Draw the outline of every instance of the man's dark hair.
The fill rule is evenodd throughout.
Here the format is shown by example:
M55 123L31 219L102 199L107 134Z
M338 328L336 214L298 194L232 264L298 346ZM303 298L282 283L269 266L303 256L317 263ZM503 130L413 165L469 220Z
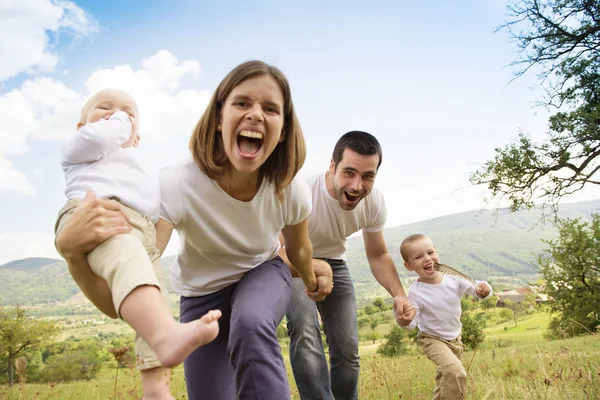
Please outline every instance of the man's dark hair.
M342 160L345 149L349 149L359 154L368 156L377 154L379 157L377 168L378 169L382 162L382 149L377 139L372 135L366 132L360 131L350 131L342 136L335 145L332 157L336 169L339 162Z

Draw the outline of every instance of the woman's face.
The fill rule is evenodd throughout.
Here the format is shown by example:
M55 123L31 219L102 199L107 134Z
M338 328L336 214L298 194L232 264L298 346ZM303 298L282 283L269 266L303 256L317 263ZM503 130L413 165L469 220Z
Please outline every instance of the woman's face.
M257 173L259 169L272 153L277 145L284 140L282 132L284 123L283 108L284 102L282 92L278 83L272 76L266 74L247 79L236 86L225 100L220 112L220 121L224 150L234 170L244 173Z

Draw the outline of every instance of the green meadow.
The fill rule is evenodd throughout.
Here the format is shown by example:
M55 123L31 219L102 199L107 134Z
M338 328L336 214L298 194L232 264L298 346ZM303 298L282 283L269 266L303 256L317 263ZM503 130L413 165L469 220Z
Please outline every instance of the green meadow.
M596 334L570 339L551 341L544 339L543 334L550 319L548 314L541 312L525 316L517 321L516 328L513 321L499 320L499 309L493 309L488 323L485 341L477 351L465 352L463 362L468 371L468 399L600 399L600 335ZM385 340L384 336L391 328L390 311L377 314L381 321L374 329L370 326L363 326L360 330L361 338L365 338L374 330L382 339L362 341L360 349L362 366L359 384L359 398L367 400L396 399L431 399L434 386L435 366L414 347L410 345L410 354L394 358L386 358L376 353L377 347ZM11 388L0 386L0 399L14 400L37 399L91 400L120 399L136 399L142 397L139 375L135 369L117 368L114 361L105 365L95 380L69 383L35 384L20 383ZM183 367L173 368L172 393L176 399L186 399ZM288 372L293 400L299 398L289 366L288 351L288 339L282 339L281 345Z

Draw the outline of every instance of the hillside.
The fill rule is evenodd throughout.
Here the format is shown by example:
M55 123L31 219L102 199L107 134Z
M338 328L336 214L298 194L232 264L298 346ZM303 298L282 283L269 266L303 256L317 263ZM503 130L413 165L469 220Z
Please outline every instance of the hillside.
M414 276L405 270L399 256L399 245L406 236L415 233L426 233L433 238L443 261L479 279L489 279L493 277L511 277L536 274L535 259L547 246L540 239L554 239L557 234L554 226L537 224L540 218L539 211L525 211L516 213L500 210L496 215L493 211L481 210L450 215L412 224L389 228L384 231L387 244L401 275L405 280ZM71 279L64 261L49 259L29 258L13 261L0 266L0 304L47 304L63 302L80 292ZM370 271L364 252L363 240L360 235L349 240L348 260L352 277L355 281L359 300L384 294L384 290L376 283ZM562 205L559 211L560 218L578 218L589 219L591 213L600 210L600 200ZM175 257L171 256L163 259L163 264L167 270Z
M510 276L536 273L535 261L538 254L542 253L547 246L542 240L557 238L557 231L551 223L538 224L541 214L536 210L513 213L507 210L500 210L496 213L488 210L478 210L440 217L425 221L386 229L384 233L389 250L398 268L399 273L404 277L413 276L402 267L399 247L403 239L411 234L422 233L430 235L435 243L442 260L446 263L479 279L487 279L491 276ZM362 237L358 236L349 240L348 260L354 279L358 281L372 280L372 275L367 264ZM600 211L600 200L561 205L559 212L559 218L581 218L589 221L591 213Z

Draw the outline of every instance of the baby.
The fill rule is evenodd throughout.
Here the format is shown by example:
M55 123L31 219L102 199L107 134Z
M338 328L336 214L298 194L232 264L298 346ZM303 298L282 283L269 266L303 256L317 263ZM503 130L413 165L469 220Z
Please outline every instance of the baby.
M55 231L59 232L88 191L94 191L98 197L116 200L128 217L132 229L130 233L119 235L107 240L86 256L93 272L107 281L117 315L127 322L136 332L136 351L142 370L160 366L169 367L178 365L196 348L213 340L218 334L218 319L221 315L220 311L211 311L198 320L188 323L175 322L171 312L166 288L161 288L154 269L160 268L160 252L156 247L156 233L154 224L159 218L160 194L158 179L147 172L137 158L137 148L140 142L138 112L136 103L131 96L118 89L101 90L90 98L82 109L76 135L62 149L62 167L65 175L67 203L59 213ZM74 278L80 288L85 284Z
M435 381L434 399L465 399L466 383L466 372L460 360L463 347L461 339L461 309L460 300L465 292L482 299L488 298L492 293L492 287L486 282L477 282L477 288L465 280L443 274L433 268L433 263L440 263L440 258L430 238L422 234L415 234L405 238L400 247L400 252L406 268L417 273L419 277L410 287L408 297L417 310L413 320L402 320L398 323L409 329L419 328L418 342L426 356L437 365Z

